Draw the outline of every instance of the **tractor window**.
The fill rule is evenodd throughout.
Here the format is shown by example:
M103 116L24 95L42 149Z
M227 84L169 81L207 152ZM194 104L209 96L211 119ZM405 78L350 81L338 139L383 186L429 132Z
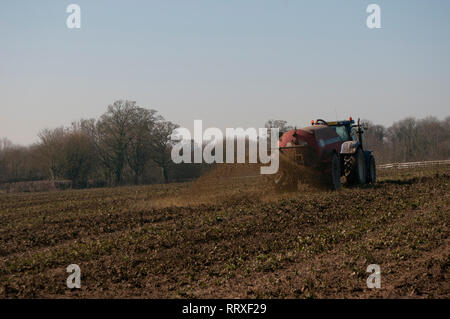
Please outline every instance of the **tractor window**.
M347 129L345 126L336 126L335 128L336 132L339 136L344 142L350 140Z

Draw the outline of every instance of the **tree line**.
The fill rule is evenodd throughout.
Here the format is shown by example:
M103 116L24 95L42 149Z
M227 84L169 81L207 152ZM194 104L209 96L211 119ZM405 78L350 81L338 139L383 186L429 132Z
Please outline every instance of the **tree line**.
M450 116L447 116L444 120L440 120L435 117L428 117L421 119L417 119L409 117L395 123L389 127L374 124L367 120L363 122L367 129L364 134L363 138L366 143L366 148L373 150L378 164L387 163L450 159Z
M0 183L10 182L44 180L70 180L73 187L82 188L92 186L116 186L120 185L177 181L194 178L200 175L203 168L201 164L173 164L170 157L170 152L172 145L170 136L177 125L165 119L156 110L139 107L134 101L119 100L108 106L104 114L98 119L83 119L67 127L61 127L54 129L45 129L39 132L39 142L27 147L14 145L4 137L0 142Z
M10 183L22 181L54 180L69 180L74 188L124 185L129 184L146 184L190 180L199 176L212 165L205 164L174 164L170 156L173 145L169 136L179 126L167 120L155 110L141 107L133 101L119 100L108 106L104 114L97 119L83 119L73 123L68 127L41 130L38 135L40 141L30 146L13 145L7 138L0 139L0 183ZM378 125L366 120L361 121L366 128L364 136L365 148L373 150L378 164L383 163L450 159L450 115L443 120L432 117L417 119L409 117L395 123L389 127ZM270 120L265 123L266 128L277 127L284 131L294 128L283 120ZM197 146L191 141L192 150Z

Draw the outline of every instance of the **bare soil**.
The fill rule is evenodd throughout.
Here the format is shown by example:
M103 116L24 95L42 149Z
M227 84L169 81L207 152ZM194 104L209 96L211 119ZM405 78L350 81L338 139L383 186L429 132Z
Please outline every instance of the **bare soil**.
M449 222L450 218L450 167L439 167L416 170L385 170L379 172L377 184L358 187L345 187L338 192L323 191L303 186L295 192L275 193L269 184L252 169L242 168L241 174L233 174L234 170L223 167L194 183L32 193L0 194L0 296L6 298L295 298L450 298L449 266L450 262ZM70 290L66 286L66 266L77 263L81 269L81 289ZM366 284L368 264L378 264L381 268L382 289L369 289Z

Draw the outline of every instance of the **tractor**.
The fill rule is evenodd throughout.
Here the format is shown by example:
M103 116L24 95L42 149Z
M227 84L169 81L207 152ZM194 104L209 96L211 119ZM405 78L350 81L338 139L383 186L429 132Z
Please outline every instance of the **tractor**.
M273 180L277 188L282 189L292 187L296 188L299 181L320 181L321 185L325 184L329 188L336 190L340 188L342 183L349 185L357 185L376 182L376 171L375 160L371 151L365 149L363 142L363 128L358 118L357 125L351 117L347 120L330 122L320 119L311 122L310 126L303 128L290 130L286 132L280 132L278 147L280 158L280 167Z

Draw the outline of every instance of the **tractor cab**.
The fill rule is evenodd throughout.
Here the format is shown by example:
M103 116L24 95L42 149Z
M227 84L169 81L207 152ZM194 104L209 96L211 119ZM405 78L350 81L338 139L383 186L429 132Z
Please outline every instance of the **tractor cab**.
M337 121L328 121L328 122L321 120L316 120L316 122L312 122L313 125L317 125L320 124L329 126L334 128L334 129L339 137L341 138L342 142L353 141L357 141L359 140L358 133L358 129L354 129L359 125L355 125L355 121L350 117L349 120Z

